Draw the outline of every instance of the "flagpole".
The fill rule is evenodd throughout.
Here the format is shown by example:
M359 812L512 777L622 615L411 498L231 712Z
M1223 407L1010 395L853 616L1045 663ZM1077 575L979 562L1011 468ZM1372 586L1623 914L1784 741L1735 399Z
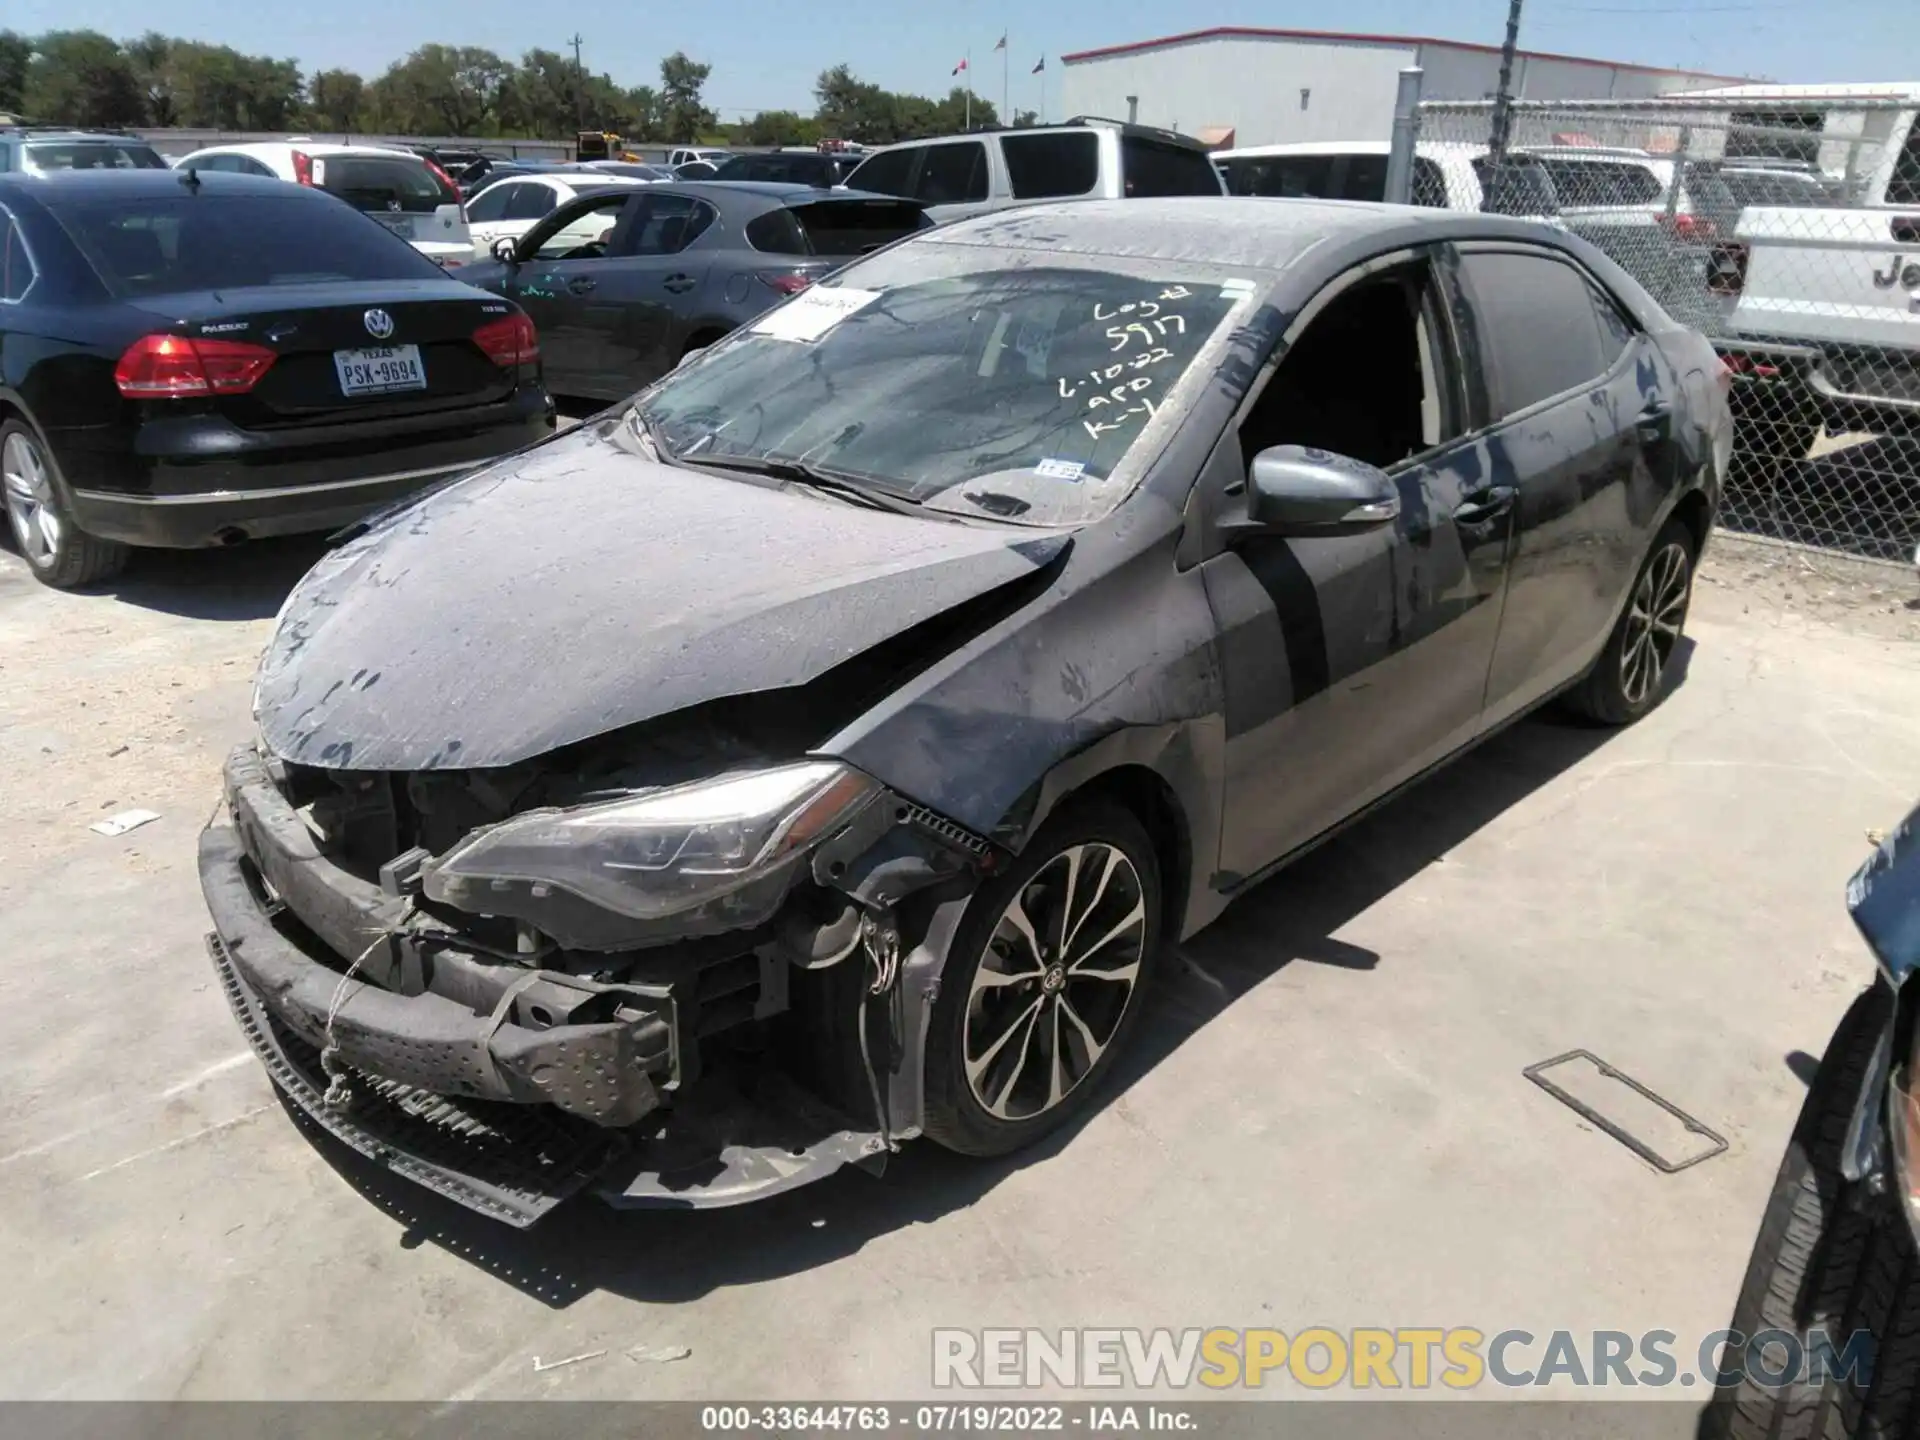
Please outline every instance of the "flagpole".
M970 62L971 51L968 47L963 68L966 76L966 93L964 131L971 132L971 101L972 97L971 82L972 72Z
M1010 91L1010 47L1007 36L1004 31L1000 44L1003 61L1003 99L1000 116L1000 125L1006 126L1011 124Z

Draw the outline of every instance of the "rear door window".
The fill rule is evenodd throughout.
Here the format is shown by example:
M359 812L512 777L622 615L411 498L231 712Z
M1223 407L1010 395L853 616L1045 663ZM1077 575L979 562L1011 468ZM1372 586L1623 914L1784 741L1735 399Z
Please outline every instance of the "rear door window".
M884 152L869 157L858 166L848 178L849 187L908 198L912 193L912 173L920 148L915 147Z
M521 187L515 184L503 183L491 186L467 202L467 214L470 221L479 222L493 222L506 218L506 211L514 192Z
M34 268L16 224L10 215L0 210L0 301L18 301L24 298L35 277Z
M914 197L928 205L979 202L988 197L987 161L984 144L977 141L934 144L924 147L921 166L914 186Z
M559 202L559 197L545 185L534 183L522 183L511 187L512 193L507 197L504 218L508 220L537 220L551 212Z
M1472 311L1496 419L1504 419L1555 396L1589 385L1609 369L1623 346L1614 338L1603 339L1594 290L1584 273L1569 264L1537 252L1468 252L1461 257L1461 278Z
M648 197L644 214L620 246L620 253L631 255L670 255L682 251L718 217L711 206L685 196L668 194Z
M1907 137L1897 160L1886 191L1886 203L1896 205L1920 205L1920 114L1909 115L1909 127Z
M1094 189L1098 179L1098 137L1090 131L1027 134L1005 133L1000 142L1014 197L1026 199L1083 195Z
M1202 149L1157 140L1147 136L1126 134L1121 137L1121 151L1124 195L1137 198L1157 196L1218 195L1222 193L1221 181L1209 155Z
M399 156L315 156L311 162L315 184L365 212L431 213L443 204L459 204L459 194L418 159Z
M1474 158L1472 165L1482 191L1481 210L1486 213L1516 216L1537 216L1558 214L1559 204L1553 184L1544 170L1527 161L1511 157L1497 168L1488 156Z
M1387 156L1362 153L1345 156L1343 170L1339 182L1338 197L1347 200L1379 202L1385 200Z
M1332 194L1335 155L1310 155L1257 156L1237 157L1225 162L1226 178L1231 193L1244 196L1321 198Z

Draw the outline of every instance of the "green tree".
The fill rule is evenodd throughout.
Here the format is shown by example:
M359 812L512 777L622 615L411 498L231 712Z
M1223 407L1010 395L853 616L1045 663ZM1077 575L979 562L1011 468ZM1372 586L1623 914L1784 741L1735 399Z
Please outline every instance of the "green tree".
M369 87L385 127L421 134L479 135L496 128L503 97L514 77L513 67L493 52L480 48L429 44L418 48L391 67Z
M739 127L738 143L762 146L789 144L816 144L823 134L821 123L816 119L802 116L790 110L768 110L757 113Z
M23 97L24 108L37 119L59 124L101 127L116 127L138 124L145 118L145 101L131 63L117 43L97 31L53 31L38 38L27 68Z
M169 37L154 31L149 31L134 40L125 42L122 47L130 62L144 98L148 122L157 126L171 126L178 123L169 64L174 41Z
M231 48L182 39L169 42L161 83L175 123L192 127L249 130L280 130L290 125L302 106L302 84L297 62L245 55Z
M867 143L885 143L900 137L897 99L876 85L858 79L843 63L819 74L815 84L816 120L825 135Z
M660 62L660 123L665 139L682 143L694 141L716 124L719 116L702 103L702 91L712 66L694 61L683 52L676 52Z
M946 97L931 107L932 130L926 133L960 133L970 125L975 129L994 128L999 124L997 111L993 104L982 95L974 94L970 97L965 87L953 87Z
M27 37L10 30L0 30L0 108L17 113L23 110L28 70L33 47Z
M502 130L510 134L554 138L570 135L575 129L581 91L578 72L571 59L549 50L535 49L526 52L510 77L499 100Z
M309 85L308 113L312 124L323 130L353 133L360 128L365 95L365 83L358 74L340 68L316 73Z
M1036 111L1016 109L1011 123L1014 128L1031 128L1037 126L1040 122Z

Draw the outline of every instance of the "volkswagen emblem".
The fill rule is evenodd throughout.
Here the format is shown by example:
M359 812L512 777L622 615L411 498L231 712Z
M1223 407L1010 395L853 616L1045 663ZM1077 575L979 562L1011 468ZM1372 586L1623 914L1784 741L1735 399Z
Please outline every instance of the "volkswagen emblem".
M370 336L379 340L389 339L395 332L395 323L390 314L383 309L374 308L366 311L363 317L365 327Z

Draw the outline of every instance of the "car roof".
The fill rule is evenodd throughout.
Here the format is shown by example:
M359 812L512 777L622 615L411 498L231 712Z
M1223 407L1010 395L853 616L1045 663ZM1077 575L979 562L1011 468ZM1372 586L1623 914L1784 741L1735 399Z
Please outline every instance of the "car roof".
M263 157L282 155L296 150L314 157L360 156L408 159L425 165L425 159L414 152L397 147L319 142L295 138L273 142L243 142L203 146L190 153L236 153Z
M914 243L1008 246L1126 258L1183 260L1273 273L1285 270L1315 249L1382 251L1445 239L1515 239L1566 247L1568 236L1550 226L1484 214L1348 201L1241 197L1171 197L1041 203L959 219L917 237Z
M325 200L322 193L294 187L276 178L221 172L196 173L191 186L183 169L97 169L61 170L34 177L16 173L0 173L0 187L31 186L33 193L45 196L57 194L152 195L177 194L197 186L207 193L251 193L303 199Z
M0 126L0 138L27 143L51 142L65 144L84 142L121 145L132 143L151 146L149 142L135 135L80 129L52 129L33 127L10 128Z

